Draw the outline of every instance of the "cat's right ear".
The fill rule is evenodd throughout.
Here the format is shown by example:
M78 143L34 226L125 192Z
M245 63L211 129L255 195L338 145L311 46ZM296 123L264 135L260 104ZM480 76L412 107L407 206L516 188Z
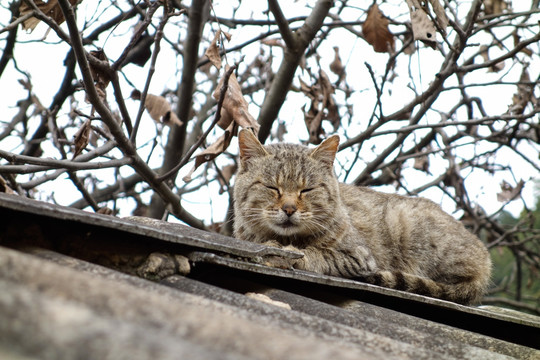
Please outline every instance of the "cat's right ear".
M262 145L254 134L251 129L243 129L239 132L238 136L240 155L240 160L242 165L245 166L248 160L254 157L259 157L268 155L268 154Z

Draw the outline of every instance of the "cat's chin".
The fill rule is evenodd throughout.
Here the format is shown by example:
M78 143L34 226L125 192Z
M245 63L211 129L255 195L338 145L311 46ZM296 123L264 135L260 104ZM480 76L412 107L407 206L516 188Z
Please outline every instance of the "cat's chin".
M289 221L284 223L278 224L273 224L272 223L271 228L277 235L284 236L291 236L299 233L300 227Z

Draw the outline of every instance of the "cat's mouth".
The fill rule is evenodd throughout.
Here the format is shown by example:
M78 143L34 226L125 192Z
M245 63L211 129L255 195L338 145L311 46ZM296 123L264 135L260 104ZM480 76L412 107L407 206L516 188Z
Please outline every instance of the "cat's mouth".
M297 232L298 230L298 225L293 222L290 220L284 220L286 221L274 223L274 227L273 225L274 230L277 234L284 235L288 236Z
M283 228L289 228L297 226L292 222L289 220L287 220L284 222L277 225Z

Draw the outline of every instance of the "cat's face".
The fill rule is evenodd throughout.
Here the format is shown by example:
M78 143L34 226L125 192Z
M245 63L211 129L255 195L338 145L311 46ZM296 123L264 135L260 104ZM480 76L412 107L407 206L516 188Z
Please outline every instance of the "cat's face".
M338 184L333 172L332 165L338 138L313 150L302 146L281 144L263 147L253 136L240 136L241 156L241 166L235 185L235 209L236 221L267 237L277 236L288 237L307 236L321 234L326 228L326 223L332 216L338 194Z

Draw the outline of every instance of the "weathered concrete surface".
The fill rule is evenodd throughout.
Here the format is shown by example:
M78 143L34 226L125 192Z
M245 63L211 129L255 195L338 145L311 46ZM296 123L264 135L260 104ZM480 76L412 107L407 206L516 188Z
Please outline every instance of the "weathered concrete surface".
M30 295L44 300L27 305L37 309L27 314L25 305L12 321L29 318L23 327L32 328L41 326L29 320L33 318L46 322L49 332L57 335L51 339L46 339L52 348L52 358L60 358L64 349L85 349L88 342L102 350L113 351L116 343L137 342L132 348L143 358L153 349L155 358L169 358L168 350L175 354L174 344L190 351L188 358L254 358L258 359L281 358L296 359L333 357L344 358L448 359L504 359L508 355L523 359L534 359L539 353L530 349L490 339L505 348L501 351L474 345L485 337L424 321L424 328L415 324L422 320L404 315L393 318L394 312L379 308L379 316L363 315L282 291L257 289L275 299L286 302L293 307L292 311L252 299L246 296L175 275L166 280L172 289L52 252L39 249L29 249L30 253L53 260L55 264L23 254L0 248L0 275L7 264L20 263L7 278L18 285L13 287L17 293L39 288L39 293ZM116 352L97 352L100 358L116 358L125 346ZM6 276L0 276L0 290L5 288ZM66 343L63 337L64 332L75 338ZM42 269L38 275L29 275L37 269ZM70 322L62 321L67 316L75 319ZM0 309L5 298L0 294ZM67 359L79 353L68 353ZM113 344L99 343L105 339ZM4 330L0 330L0 338L4 337ZM106 335L97 338L96 332ZM81 286L81 278L87 278ZM457 333L464 338L460 342Z
M246 297L248 301L267 308L270 313L264 317L253 314L247 309L242 309L133 278L128 281L120 281L125 275L114 274L110 278L102 275L113 271L89 264L89 271L79 271L6 248L0 248L0 348L24 356L57 359L90 358L111 359L176 359L180 358L199 359L330 359L385 359L389 356L398 359L427 358L423 349L417 349L368 332L332 324L320 325L335 327L336 336L328 336L303 326L273 320L273 312L287 311ZM367 346L359 346L346 341L353 337L363 338Z

